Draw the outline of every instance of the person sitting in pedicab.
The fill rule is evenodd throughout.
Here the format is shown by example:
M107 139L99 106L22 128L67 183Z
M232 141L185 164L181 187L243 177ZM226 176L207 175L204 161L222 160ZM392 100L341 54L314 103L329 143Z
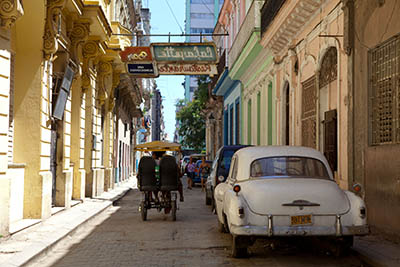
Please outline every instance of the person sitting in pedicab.
M155 171L157 182L158 180L158 184L160 184L160 160L163 156L165 153L165 151L154 151L152 154L152 156L156 163ZM182 175L180 171L180 169L178 165L177 164L178 180L178 190L180 198L181 203L182 202L184 201L183 192L183 188L181 179ZM156 201L159 202L158 193L158 191L153 192L156 196Z

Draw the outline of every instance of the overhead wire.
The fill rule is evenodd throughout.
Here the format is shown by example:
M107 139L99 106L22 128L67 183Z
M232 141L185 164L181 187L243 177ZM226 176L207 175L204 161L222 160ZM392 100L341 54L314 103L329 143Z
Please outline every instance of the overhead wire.
M165 1L169 8L174 18L182 33L184 32L183 29L179 23L169 3L168 0L165 0Z
M210 9L206 3L205 4L204 0L201 0L202 4L207 8L210 13L214 14L214 12L210 10Z

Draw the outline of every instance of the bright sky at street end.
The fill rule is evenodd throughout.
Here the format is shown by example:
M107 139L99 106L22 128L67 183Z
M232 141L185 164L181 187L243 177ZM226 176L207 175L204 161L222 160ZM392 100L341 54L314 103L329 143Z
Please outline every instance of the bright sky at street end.
M143 0L144 7L149 7L151 14L151 34L180 34L184 31L185 9L185 0ZM156 79L157 84L163 99L164 112L163 110L165 129L168 135L167 139L171 141L173 140L175 128L175 104L178 99L184 99L184 88L182 84L184 81L184 76L178 76L164 75ZM151 37L151 42L168 42L168 37ZM184 42L184 37L171 37L170 42Z

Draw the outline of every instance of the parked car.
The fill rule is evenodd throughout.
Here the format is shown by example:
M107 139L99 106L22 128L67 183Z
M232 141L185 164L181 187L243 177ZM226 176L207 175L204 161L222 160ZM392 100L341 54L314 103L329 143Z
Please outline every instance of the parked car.
M258 238L293 236L316 236L333 238L336 252L344 251L351 246L355 235L366 235L369 231L366 218L366 207L364 201L354 193L340 189L333 179L332 172L326 159L320 152L311 148L282 146L267 146L263 147L250 147L241 149L233 156L230 170L227 181L216 186L214 194L220 232L231 232L233 237L232 256L237 257L246 256L247 248Z
M215 207L214 194L214 189L217 184L220 183L218 177L222 176L221 181L224 182L228 175L229 170L232 157L235 152L240 149L250 145L231 145L227 146L222 146L217 152L214 160L212 164L211 172L207 179L206 184L206 194L205 201L206 205L211 205L213 211Z
M201 177L200 175L202 171L200 167L201 163L202 165L202 160L197 160L196 163L194 178L193 182L194 184L199 183L201 183ZM206 162L210 167L211 170L212 162L212 161L206 160Z

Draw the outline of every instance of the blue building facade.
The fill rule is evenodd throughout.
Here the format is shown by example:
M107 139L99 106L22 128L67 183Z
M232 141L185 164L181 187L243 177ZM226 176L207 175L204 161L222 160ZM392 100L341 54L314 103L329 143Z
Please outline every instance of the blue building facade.
M232 80L229 76L229 71L226 67L224 71L220 77L216 85L213 90L213 94L219 96L223 96L223 145L229 145L240 144L241 136L241 111L242 107L241 100L241 83L236 80Z

